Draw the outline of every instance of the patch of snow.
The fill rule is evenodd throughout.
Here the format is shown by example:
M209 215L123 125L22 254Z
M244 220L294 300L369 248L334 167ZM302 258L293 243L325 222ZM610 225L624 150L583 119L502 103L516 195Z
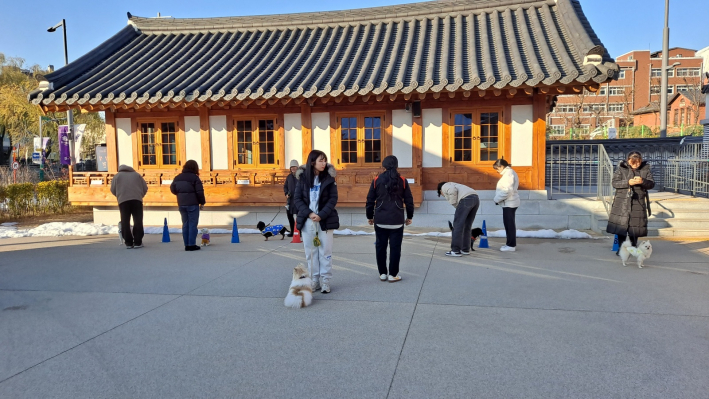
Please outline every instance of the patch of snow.
M113 234L118 234L118 227L100 224L69 222L57 222L47 223L34 228L21 230L16 227L17 222L0 223L0 238L45 237L74 236L91 236ZM547 238L570 239L592 239L593 237L586 233L575 230L567 230L560 232L548 229L533 231L517 230L517 238ZM374 232L358 231L347 229L333 231L335 235L356 236L374 235ZM451 232L429 232L425 233L404 233L404 235L418 237L424 236L441 237L451 237ZM145 234L163 234L163 227L144 227ZM504 238L506 235L504 230L488 232L488 237ZM238 229L239 234L260 234L260 230L245 228ZM210 229L210 234L232 234L232 229ZM168 228L170 234L182 234L182 228Z

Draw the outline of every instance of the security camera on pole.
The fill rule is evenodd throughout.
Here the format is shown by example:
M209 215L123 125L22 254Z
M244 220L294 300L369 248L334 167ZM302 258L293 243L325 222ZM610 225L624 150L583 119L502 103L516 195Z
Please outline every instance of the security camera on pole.
M68 109L67 114L67 121L68 129L67 136L69 143L70 164L69 171L71 181L75 164L74 132L73 111ZM59 27L63 27L64 50L65 60L65 65L69 64L68 57L67 43L66 24L65 19L62 19L62 21L54 26L47 29L48 32L55 32Z

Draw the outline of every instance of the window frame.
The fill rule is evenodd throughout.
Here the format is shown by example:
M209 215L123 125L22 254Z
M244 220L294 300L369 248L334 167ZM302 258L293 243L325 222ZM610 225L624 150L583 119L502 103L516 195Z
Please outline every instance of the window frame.
M548 124L550 132L549 136L556 137L565 136L566 126L564 125L556 125ZM554 128L561 128L561 130L557 129Z
M275 114L251 115L231 115L231 125L229 129L231 134L231 167L233 170L256 169L278 169L284 167L280 164L281 158L279 136L280 125L279 115ZM259 120L273 120L273 146L274 164L267 163L263 164L260 161L261 150L259 146L260 142L259 135L260 131ZM252 154L253 163L247 164L239 163L239 146L238 121L250 121L252 128L251 132Z
M678 66L677 71L677 77L700 77L701 75L701 68L695 67L687 67L679 68Z
M484 161L480 160L481 126L479 122L482 113L498 112L497 155L497 159L502 159L505 155L505 138L506 132L504 118L504 106L498 106L496 107L462 108L453 108L449 110L448 127L448 133L449 163L452 165L492 165L496 160L491 160ZM471 161L455 161L455 114L471 113L473 118L472 131L472 157Z
M137 163L138 169L179 169L182 165L182 150L180 118L166 117L157 117L153 118L135 118L136 125ZM156 140L155 144L156 150L155 154L156 160L156 165L145 165L143 161L143 134L141 124L152 123L156 126L154 132ZM163 154L162 129L162 123L175 123L175 129L174 133L175 137L175 154L176 164L166 164L162 162Z
M348 112L336 113L335 118L336 122L335 151L337 167L354 167L361 168L380 167L382 161L387 154L387 143L386 136L388 133L388 128L385 111L367 111L363 112ZM380 117L380 160L372 162L365 162L365 128L365 118L370 117ZM342 153L342 118L357 118L357 140L356 149L357 163L344 163ZM335 160L329 160L333 165Z

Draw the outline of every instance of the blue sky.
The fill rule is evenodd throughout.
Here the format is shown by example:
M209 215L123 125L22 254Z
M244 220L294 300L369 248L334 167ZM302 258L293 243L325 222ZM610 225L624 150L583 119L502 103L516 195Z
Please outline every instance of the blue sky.
M99 2L95 1L54 1L38 0L27 2L20 0L3 0L0 16L0 51L6 55L25 58L27 65L38 64L44 67L51 64L58 68L64 64L61 32L49 33L45 29L57 23L63 18L67 19L69 56L70 62L93 49L125 26L127 21L126 12L145 17L156 16L159 11L163 16L180 18L253 15L332 10L408 3L412 1L382 0L359 0L355 2L328 2L309 0L208 1L180 0L163 1L159 0ZM664 13L664 0L581 0L583 9L599 37L614 57L635 49L661 50L662 32ZM700 49L709 46L709 29L706 25L708 8L705 0L670 0L670 46Z

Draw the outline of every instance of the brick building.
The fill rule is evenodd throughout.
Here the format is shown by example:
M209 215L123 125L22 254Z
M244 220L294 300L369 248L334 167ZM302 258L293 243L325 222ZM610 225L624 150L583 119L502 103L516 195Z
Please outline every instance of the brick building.
M661 51L635 50L617 57L616 61L621 69L618 78L604 84L595 92L586 90L576 93L559 95L555 108L547 115L548 136L568 136L572 128L575 137L590 134L594 137L599 137L604 127L620 127L645 125L653 129L659 127L659 113L662 55ZM678 133L690 126L698 125L704 109L701 91L701 74L704 58L694 50L683 48L671 48L669 52L668 89L668 105L671 100L676 107L672 109L668 115L668 133ZM677 118L674 118L673 110L677 110Z

